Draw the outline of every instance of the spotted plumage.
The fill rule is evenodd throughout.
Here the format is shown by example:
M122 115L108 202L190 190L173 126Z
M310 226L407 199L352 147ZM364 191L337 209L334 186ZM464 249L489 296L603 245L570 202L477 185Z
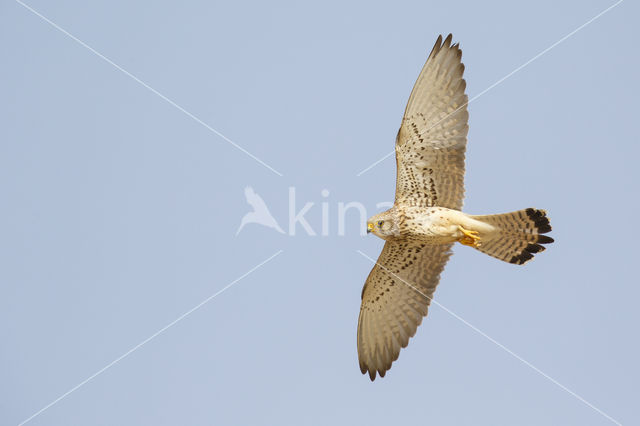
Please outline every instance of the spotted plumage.
M396 163L397 167L395 203L392 208L369 219L368 231L385 240L385 245L363 288L357 340L360 370L374 380L377 374L384 376L416 331L427 311L442 271L451 254L451 248L456 241L512 264L523 264L545 249L543 245L554 241L544 234L552 229L544 211L532 208L504 214L476 216L463 213L465 155L468 127L466 84L463 78L464 66L461 62L461 51L450 34L444 41L439 37L426 62L411 93L396 140Z

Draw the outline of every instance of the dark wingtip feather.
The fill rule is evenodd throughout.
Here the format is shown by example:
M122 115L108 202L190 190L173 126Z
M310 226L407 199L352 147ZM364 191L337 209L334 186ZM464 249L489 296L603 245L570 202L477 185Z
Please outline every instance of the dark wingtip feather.
M528 251L525 249L519 254L512 257L509 262L513 264L521 265L533 258L533 254Z
M440 50L442 46L442 35L439 35L428 57L429 58L431 58L435 56Z
M529 244L525 249L527 252L532 253L538 253L545 250L545 247L541 246L543 245L535 244Z
M450 47L451 45L452 37L452 33L449 33L444 42L444 46Z
M532 208L527 208L525 211L528 217L534 222L534 226L536 227L536 231L541 234L549 232L552 230L549 220L546 216L546 211Z
M554 243L554 239L551 237L544 235L539 235L538 238L537 243L544 244Z

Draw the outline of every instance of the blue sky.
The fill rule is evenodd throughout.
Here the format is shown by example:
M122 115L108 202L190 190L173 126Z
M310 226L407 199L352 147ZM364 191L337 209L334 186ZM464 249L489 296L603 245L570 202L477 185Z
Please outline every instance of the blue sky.
M640 349L637 337L639 286L637 276L638 149L636 125L638 109L637 3L625 0L521 69L523 65L608 8L615 1L551 2L471 1L371 3L218 2L30 1L24 3L78 39L74 40L15 0L0 2L0 130L0 345L0 423L40 425L380 424L419 423L446 425L634 424L640 421L637 411ZM458 245L437 289L430 314L385 378L372 383L358 371L356 330L361 288L372 264L357 251L376 258L384 242L360 235L357 210L347 211L344 236L337 233L339 203L359 202L373 215L377 203L394 199L395 163L392 157L356 176L391 150L409 92L437 36L451 32L462 47L469 96L470 126L467 161L465 212L484 215L534 206L548 210L556 243L523 268L509 265ZM290 187L296 190L296 211L312 202L305 217L318 236L309 236L299 224L294 236L250 223L236 236L242 216L249 211L244 192L247 185L262 197L279 224L288 232ZM320 235L325 211L328 235Z

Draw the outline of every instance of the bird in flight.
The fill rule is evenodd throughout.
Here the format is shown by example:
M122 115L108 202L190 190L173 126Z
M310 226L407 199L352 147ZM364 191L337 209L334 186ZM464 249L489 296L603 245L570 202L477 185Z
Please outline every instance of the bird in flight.
M358 323L357 344L360 369L373 381L378 373L382 378L398 357L401 349L406 346L425 316L444 267L450 256L453 243L458 242L509 263L520 265L532 259L533 255L546 249L543 245L554 241L544 234L552 230L544 210L529 208L509 213L489 215L469 215L461 211L464 194L465 153L468 129L467 97L459 44L453 44L450 33L444 41L439 36L411 92L395 144L397 172L395 202L391 209L369 218L366 231L385 240L384 247L364 286Z

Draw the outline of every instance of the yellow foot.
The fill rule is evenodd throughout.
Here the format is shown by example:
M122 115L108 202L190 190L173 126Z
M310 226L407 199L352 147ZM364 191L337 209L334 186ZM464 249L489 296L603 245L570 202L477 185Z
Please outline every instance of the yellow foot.
M461 244L469 246L476 248L480 247L481 244L479 235L477 231L471 231L466 229L459 225L458 228L464 235L458 240Z

